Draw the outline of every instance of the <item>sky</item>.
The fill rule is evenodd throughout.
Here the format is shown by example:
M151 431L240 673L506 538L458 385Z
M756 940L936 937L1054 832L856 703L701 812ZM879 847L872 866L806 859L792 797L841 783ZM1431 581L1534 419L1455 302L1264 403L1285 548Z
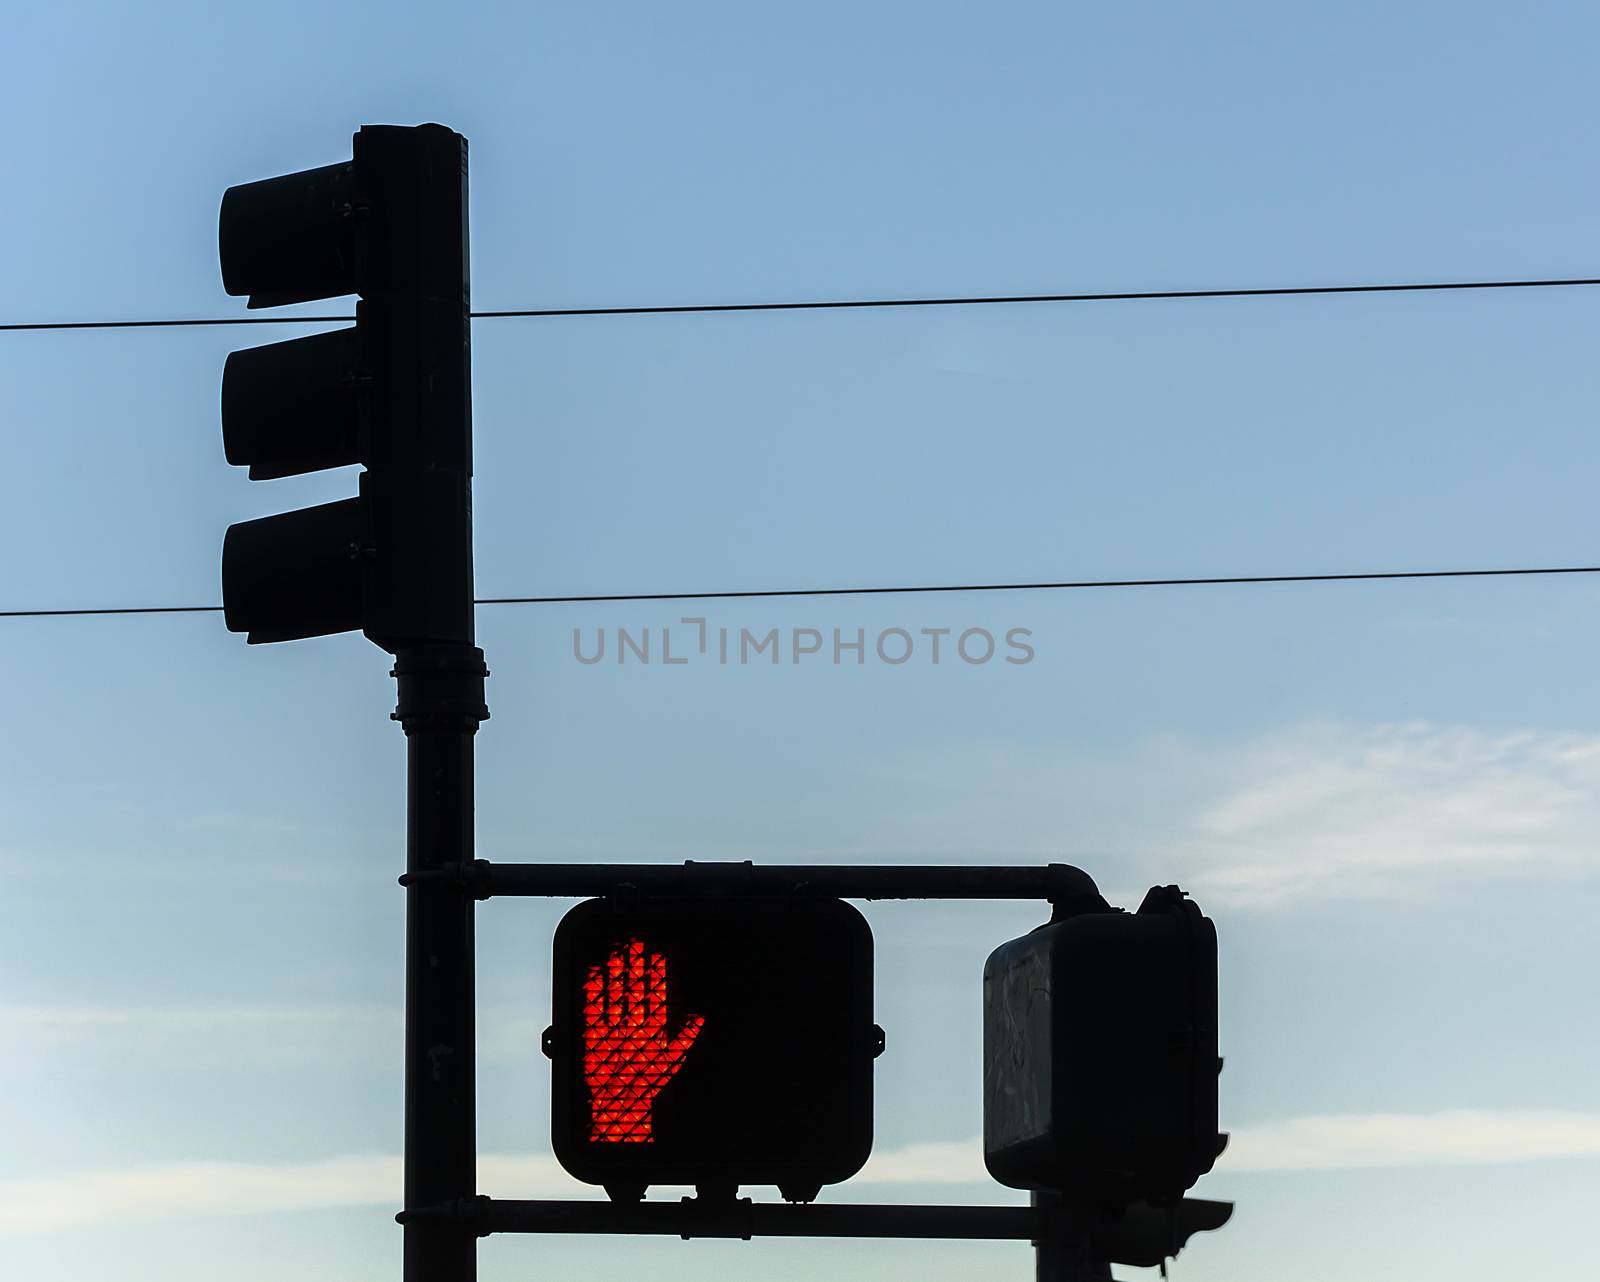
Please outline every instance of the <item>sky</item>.
M1600 904L1600 701L1592 677L1600 582L1579 576L762 601L479 608L492 714L479 735L478 853L496 860L1073 862L1128 908L1153 884L1183 884L1218 925L1226 1156L1194 1193L1238 1203L1228 1227L1195 1238L1173 1268L1192 1282L1569 1275L1600 1176L1591 932ZM988 3L189 5L30 5L8 15L0 103L17 127L0 227L0 322L244 315L220 287L214 224L227 186L341 160L360 124L445 122L471 140L473 303L479 310L1594 276L1593 6ZM686 316L481 320L474 325L477 573L481 596L1593 565L1596 293L1548 290ZM0 1221L0 1273L25 1282L394 1279L400 1259L403 756L386 656L357 636L249 648L213 615L0 621ZM216 394L227 351L318 327L0 333L0 609L216 604L226 525L355 492L352 470L256 485L223 461ZM1018 1202L982 1173L979 1039L983 958L1043 918L1038 904L864 905L876 939L877 1123L873 1159L827 1201ZM480 1190L498 1196L582 1196L548 1149L549 938L568 902L507 899L479 906ZM1027 1245L508 1237L480 1244L484 1282L547 1273L603 1279L1028 1277ZM691 644L700 629L781 633L782 661L616 662L617 629ZM966 662L947 646L974 629L1000 639L990 662ZM896 665L874 643L898 628L922 647ZM938 664L922 639L951 628Z

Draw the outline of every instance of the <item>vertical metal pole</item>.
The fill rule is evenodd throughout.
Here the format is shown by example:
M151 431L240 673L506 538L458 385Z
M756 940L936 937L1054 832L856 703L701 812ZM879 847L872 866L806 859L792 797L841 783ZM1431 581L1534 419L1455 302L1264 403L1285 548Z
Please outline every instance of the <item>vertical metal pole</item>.
M474 646L470 480L472 471L467 140L441 125L367 127L357 135L357 171L365 176L365 269L384 285L378 296L364 296L382 363L371 371L376 409L370 430L371 474L381 471L372 502L391 541L368 584L368 637L395 651L399 701L395 716L407 735L408 781L407 866L412 874L468 864L474 851L474 735L486 716L483 652ZM469 1204L475 1195L474 897L464 886L407 884L404 1193L406 1209ZM476 1234L464 1221L448 1217L404 1225L404 1282L475 1282Z
M465 888L413 884L407 888L406 961L404 1199L408 1209L461 1201L475 1197L474 897ZM398 681L399 704L394 715L407 735L408 781L407 868L413 873L472 861L474 814L473 736L488 714L484 691L485 667L482 651L470 645L425 645L399 651L393 673ZM404 1282L474 1282L476 1235L470 1227L448 1222L406 1223L404 1230Z
M1034 1241L1036 1256L1036 1282L1112 1282L1109 1262L1091 1258L1086 1216L1074 1203L1059 1192L1041 1190L1030 1193L1030 1203L1046 1217L1049 1231Z

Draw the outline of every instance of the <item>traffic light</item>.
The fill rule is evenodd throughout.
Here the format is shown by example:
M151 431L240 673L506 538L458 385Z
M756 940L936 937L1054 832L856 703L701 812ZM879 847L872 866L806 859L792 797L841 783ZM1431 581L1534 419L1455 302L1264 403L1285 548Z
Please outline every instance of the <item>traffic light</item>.
M472 641L470 360L466 139L441 125L417 127L365 126L356 133L351 161L227 189L220 209L219 244L224 289L258 308L358 293L356 326L231 353L224 370L221 407L226 458L260 480L362 464L358 497L231 526L224 542L222 575L226 625L256 644L358 630L386 649Z
M997 1180L1012 1187L1066 1191L1105 1209L1118 1210L1138 1201L1169 1205L1210 1170L1225 1140L1218 1132L1217 959L1215 927L1177 887L1152 888L1136 913L1092 910L1058 919L992 952L984 969L984 1139L986 1167Z
M688 900L589 900L564 916L554 937L554 1016L543 1045L553 1062L552 1139L557 1160L579 1180L604 1186L615 1201L635 1200L652 1184L696 1185L704 1195L731 1196L739 1185L775 1185L789 1201L811 1201L823 1185L843 1181L860 1169L871 1150L873 1058L882 1050L882 1032L872 1023L872 937L861 914L839 899L706 899Z

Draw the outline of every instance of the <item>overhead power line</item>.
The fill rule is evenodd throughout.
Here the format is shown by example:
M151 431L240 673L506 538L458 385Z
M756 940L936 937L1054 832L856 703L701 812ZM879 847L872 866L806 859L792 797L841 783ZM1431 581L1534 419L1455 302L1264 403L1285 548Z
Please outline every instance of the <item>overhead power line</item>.
M1039 582L810 588L478 598L475 605L525 605L853 596L1022 591L1339 582L1582 574L1600 573L1600 566L1555 567L1196 577ZM192 605L0 610L0 618L26 618L222 612L221 605Z
M1600 278L1564 278L1560 279L1503 280L1110 292L952 297L895 298L814 301L488 310L469 313L475 319L685 314L990 305L1241 298L1551 288L1600 285ZM0 323L0 331L87 330L288 324L352 323L354 315L275 315L255 317L220 317Z

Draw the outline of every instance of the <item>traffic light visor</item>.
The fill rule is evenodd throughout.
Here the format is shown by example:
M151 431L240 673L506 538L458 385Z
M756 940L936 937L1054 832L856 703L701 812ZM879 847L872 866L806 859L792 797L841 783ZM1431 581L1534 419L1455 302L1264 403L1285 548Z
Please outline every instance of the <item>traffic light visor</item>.
M276 306L354 293L358 287L355 257L357 198L354 163L347 162L232 187L225 192L219 217L219 250L224 288L229 295L249 295L249 308Z

